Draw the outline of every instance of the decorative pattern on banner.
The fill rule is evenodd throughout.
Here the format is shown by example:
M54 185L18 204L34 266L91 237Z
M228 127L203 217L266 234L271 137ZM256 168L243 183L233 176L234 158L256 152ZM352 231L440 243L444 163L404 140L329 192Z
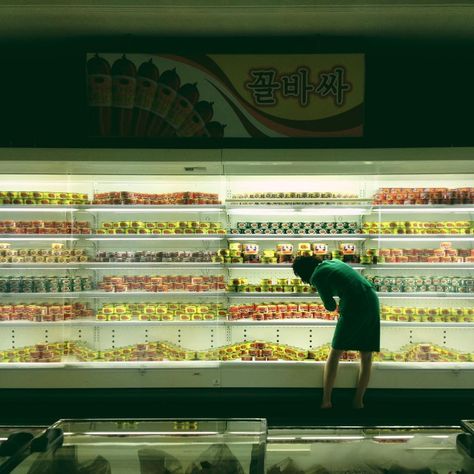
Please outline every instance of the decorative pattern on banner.
M189 56L130 54L88 54L87 59L87 77L89 120L89 132L91 136L115 137L166 138L206 137L259 138L286 137L354 137L363 135L365 71L363 54L259 55L222 54Z

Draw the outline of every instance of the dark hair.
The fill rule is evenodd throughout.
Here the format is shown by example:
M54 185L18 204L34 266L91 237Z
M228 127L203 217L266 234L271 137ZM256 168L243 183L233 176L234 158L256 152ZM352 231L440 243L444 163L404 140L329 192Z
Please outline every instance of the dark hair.
M310 283L310 279L314 271L319 264L322 263L322 259L314 256L299 256L295 258L292 267L294 272L296 276L300 277L304 283Z

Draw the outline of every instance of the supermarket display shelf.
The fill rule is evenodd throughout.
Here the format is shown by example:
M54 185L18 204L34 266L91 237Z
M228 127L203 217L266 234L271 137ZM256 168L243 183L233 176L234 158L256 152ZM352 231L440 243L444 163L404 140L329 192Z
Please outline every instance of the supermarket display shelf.
M230 269L256 269L260 270L269 269L292 269L292 263L284 264L277 264L255 263L233 263L224 265ZM366 268L366 265L354 264L348 264L356 270L362 270Z
M43 269L62 269L73 270L82 269L93 270L116 269L144 269L148 268L153 269L157 268L174 269L180 269L184 268L195 269L215 269L224 268L223 264L210 262L76 262L72 263L8 263L0 264L0 269L11 269L9 270L20 269L36 270Z
M48 241L55 242L60 240L64 240L71 241L82 240L91 237L91 234L0 234L0 239L3 241L21 241L25 242L33 240L38 241Z
M191 321L141 321L137 320L115 321L106 321L91 319L89 320L47 321L25 321L21 320L3 321L0 322L0 328L5 327L38 327L42 326L47 327L89 327L104 326L108 327L153 326L171 327L174 326L181 327L185 326L202 327L230 326L261 327L278 327L282 326L299 327L306 327L335 326L338 320L302 319L264 320L260 321L248 319L246 320L226 320L222 319ZM396 328L474 328L474 322L412 322L390 321L381 320L381 326Z
M159 292L136 291L120 292L106 292L95 290L93 291L86 291L55 293L51 292L13 293L0 293L0 298L13 298L18 296L32 298L38 297L43 298L69 299L74 298L115 298L126 299L129 297L145 297L163 298L186 297L208 297L206 298L226 297L232 299L310 299L320 298L316 292L303 293L285 292L243 292L221 291L193 292L181 291ZM474 299L474 293L425 292L415 293L405 293L377 292L379 298L420 298L418 299L430 298Z
M53 293L0 293L0 298L27 297L31 298L32 297L64 299L79 298L117 298L126 299L129 297L136 297L169 298L186 296L191 298L194 297L219 297L226 296L226 291L190 292L180 292L176 291L172 292L151 292L141 291L119 292L105 292L95 290L97 291L81 291L75 292Z
M226 210L229 215L238 215L245 216L252 215L265 216L288 215L297 216L310 215L344 216L353 215L357 216L370 214L371 208L363 204L344 205L346 204L337 205L321 204L322 205L299 204L251 205L227 205Z
M430 298L428 299L437 298L467 299L474 299L474 293L462 293L440 292L421 292L407 293L399 292L401 293L381 292L377 292L379 298L414 298L423 299Z
M371 204L373 198L358 198L354 197L342 198L271 198L227 198L225 203L234 204L258 204L263 203L264 206L267 203L280 203L291 205L298 203L308 204L315 203L327 204L355 202Z
M246 320L237 320L224 322L225 325L234 326L245 326L249 327L256 326L336 326L337 320L302 319L286 319L284 320L268 320L264 321ZM381 320L381 326L400 328L443 328L447 327L468 328L474 328L474 322L457 322L453 323L443 322L411 322L385 321Z
M440 263L418 262L413 262L411 263L390 263L367 265L363 265L364 268L387 270L394 269L420 269L424 270L431 269L449 269L470 270L474 270L474 263L465 262L467 263Z
M372 212L389 213L399 213L403 212L416 213L420 212L421 213L425 212L432 213L448 212L463 213L470 213L474 212L474 204L441 204L431 205L420 205L375 205L371 207Z
M188 212L222 212L226 209L224 205L219 205L205 204L199 205L195 204L183 205L104 205L81 204L75 205L51 205L0 205L0 212L13 212L17 211L22 212L76 212L80 211L95 212L160 212L179 212L183 213Z
M140 321L136 320L122 321L104 321L93 319L88 320L48 321L19 321L0 321L0 328L5 327L37 327L41 326L48 327L88 327L105 326L109 327L114 326L126 327L135 326L163 326L167 327L176 326L180 327L185 326L213 327L226 325L227 321L223 320L189 321Z
M226 295L231 299L279 299L283 298L288 299L310 299L319 298L318 294L314 292L307 293L279 292L252 292L254 293L246 292L227 292Z
M126 362L84 362L68 360L60 363L1 363L2 375L0 382L0 388L82 388L86 386L90 388L175 388L234 388L251 386L257 388L321 388L325 362L311 360L301 361L198 361ZM474 389L474 362L375 362L372 369L371 388L384 388L403 387L407 389ZM359 369L358 361L347 362L341 361L337 382L337 388L353 388ZM108 370L105 378L103 369Z
M193 240L197 241L208 240L224 240L227 236L223 234L0 234L1 241L30 241L28 240L43 241L74 240L97 241L115 241L120 240L124 241L131 240L155 240L159 241L174 240Z
M223 234L150 234L94 234L85 236L84 240L91 241L134 241L143 240L166 241L220 241L227 237Z
M309 293L271 292L266 293L234 292L227 292L228 298L239 299L270 299L275 298L300 299L305 298L309 299L314 298L319 298L318 294L314 292ZM442 298L465 299L474 299L474 293L425 292L411 293L405 293L377 292L379 298L417 298L421 299L428 298Z
M179 269L183 268L198 269L254 269L258 270L271 269L292 269L292 263L275 264L259 263L233 263L227 264L211 262L92 262L52 263L28 263L24 262L20 263L4 263L0 264L0 269L26 269L30 270L49 269L65 269L69 270L86 269L94 270L109 269L133 269L150 268ZM419 269L423 270L432 269L445 269L474 270L474 263L437 263L418 262L414 263L369 264L348 264L356 270L375 269L385 270L396 269Z
M227 234L226 238L230 241L237 241L248 240L252 241L256 240L273 241L305 241L336 240L357 241L366 240L369 236L366 234L316 234L294 235L280 234L282 235L272 234Z
M402 242L410 242L451 241L474 242L474 234L360 234L365 236L365 238L382 242L389 242L393 241Z
M5 241L27 241L31 240L40 241L75 240L97 241L138 240L155 240L159 241L174 240L218 240L241 241L322 241L337 241L341 240L350 241L377 240L382 242L386 241L409 242L441 241L474 242L474 234L306 234L302 235L274 234L17 234L12 233L8 234L0 234L0 240Z

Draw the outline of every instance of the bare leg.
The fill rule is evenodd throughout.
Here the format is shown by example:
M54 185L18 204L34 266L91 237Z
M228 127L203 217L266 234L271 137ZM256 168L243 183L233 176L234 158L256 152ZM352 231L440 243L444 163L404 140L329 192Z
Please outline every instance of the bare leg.
M369 381L371 373L372 361L372 352L360 352L360 369L357 388L353 403L353 407L357 409L364 408L363 400Z
M324 374L324 384L323 399L321 403L321 408L325 409L328 408L332 408L332 404L331 400L332 392L336 378L339 360L341 356L343 351L332 348L329 355L325 365Z

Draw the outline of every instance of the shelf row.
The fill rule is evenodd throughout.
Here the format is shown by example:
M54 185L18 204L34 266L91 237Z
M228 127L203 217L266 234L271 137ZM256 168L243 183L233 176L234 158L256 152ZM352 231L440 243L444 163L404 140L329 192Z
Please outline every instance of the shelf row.
M292 264L240 263L232 263L228 264L224 263L204 262L72 262L70 263L0 263L0 269L21 270L63 269L70 270L82 269L93 270L126 269L201 269L209 270L226 269L242 269L263 270L270 269L291 270ZM418 269L422 270L441 269L474 270L474 263L465 262L463 263L437 263L416 262L412 263L365 264L349 264L356 270L367 270L374 269L378 270L405 269Z
M335 241L351 241L376 240L382 242L395 241L406 242L451 241L474 242L474 234L306 234L302 235L280 234L164 234L66 234L0 234L0 241L27 241L31 240L42 241L116 241L141 241L145 240L162 241L222 241L226 240L235 241L318 241L324 240Z
M103 321L92 319L88 320L52 321L24 321L20 320L8 321L0 321L0 328L11 327L17 328L28 327L93 327L98 326L113 327L134 327L138 326L181 327L185 326L204 327L229 327L227 326L262 327L286 326L293 327L315 327L326 326L333 327L337 324L337 320L297 319L275 320L258 321L252 320L219 320L197 321L140 321L136 320L130 321ZM401 328L469 328L474 329L474 322L430 322L386 321L382 320L380 325L384 327Z
M250 203L219 205L126 205L58 205L52 204L38 205L0 205L0 212L102 212L106 213L121 212L153 212L176 213L197 212L216 213L225 212L236 215L246 215L258 213L264 213L269 210L293 212L300 214L310 213L316 215L320 212L324 213L347 214L359 215L371 213L394 213L437 212L470 213L474 212L474 204L442 205L372 205L366 200L362 200L355 205L345 205L342 200L340 205L333 201L323 201L319 204L299 200L295 203L279 204L264 204ZM352 203L357 199L351 199Z
M64 292L38 292L22 293L18 292L0 293L0 298L16 298L20 297L37 298L75 299L80 298L102 298L127 299L130 297L149 297L162 299L178 297L220 298L239 299L265 299L269 300L282 298L313 299L319 298L318 293L272 292L245 292L211 291L196 292L186 291L158 292L144 291L109 292L94 290L90 291ZM431 299L435 298L468 299L474 299L474 292L468 293L436 292L415 292L411 293L397 292L377 292L379 298L406 298Z

